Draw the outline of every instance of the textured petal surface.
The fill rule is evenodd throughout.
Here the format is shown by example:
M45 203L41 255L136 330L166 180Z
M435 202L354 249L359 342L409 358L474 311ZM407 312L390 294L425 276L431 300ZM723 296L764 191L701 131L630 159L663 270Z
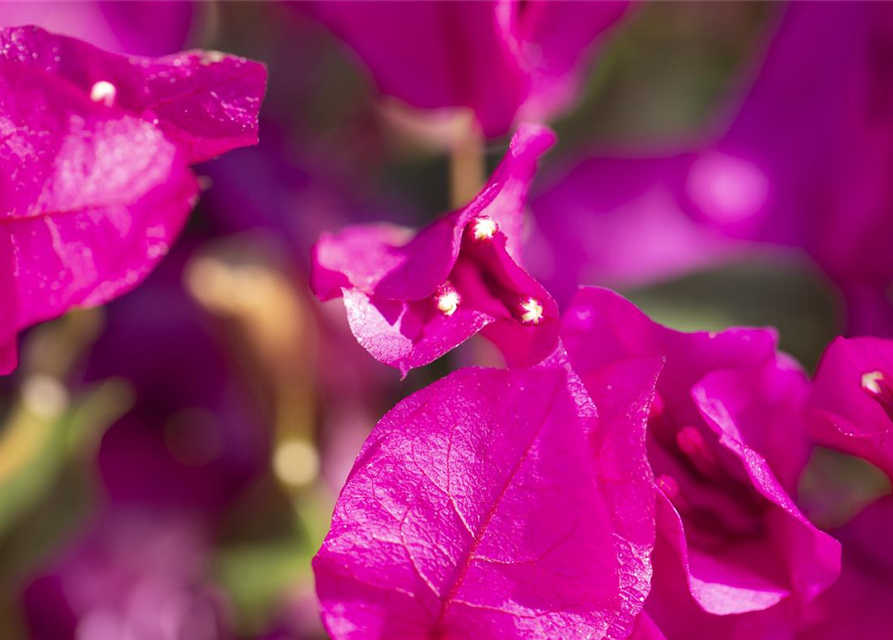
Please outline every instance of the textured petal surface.
M873 394L872 382L882 392L893 380L893 341L873 338L838 338L825 350L814 379L809 401L814 435L821 443L869 460L893 478L893 397L889 394Z
M199 187L187 164L256 140L256 118L266 75L261 65L218 55L184 54L157 62L147 58L127 58L104 52L85 43L30 27L0 29L0 263L5 272L0 284L5 300L0 318L0 371L8 372L14 366L13 343L17 331L33 323L59 315L72 306L100 304L134 287L168 251L196 200ZM232 70L249 69L250 81L232 80ZM245 92L241 107L230 101L235 94Z
M314 564L325 623L334 639L503 638L565 637L570 633L591 638L625 638L647 590L653 501L629 499L626 487L648 486L643 468L642 416L647 413L648 391L615 396L620 421L596 423L594 406L560 367L509 371L466 369L455 373L401 402L379 422L363 449L337 505L332 528ZM638 437L632 431L638 414ZM621 409L621 396L630 404Z
M4 168L0 183L2 251L3 270L8 276L6 309L0 321L3 340L10 340L22 327L57 315L74 305L98 304L133 287L165 253L182 226L199 190L179 151L152 124L93 103L68 84L12 63L0 63L0 126L3 130L0 160Z
M350 227L335 235L324 234L314 249L310 286L323 301L343 294L352 329L361 344L377 359L406 373L409 369L429 363L487 326L485 335L500 347L511 366L527 366L539 362L556 347L558 328L558 309L548 292L518 265L516 259L525 197L540 155L554 142L554 134L543 127L523 125L514 136L505 157L484 189L467 207L443 217L413 236L410 231L390 225L366 225ZM469 227L479 218L487 218L499 227L494 237L483 243L469 238ZM437 292L448 283L458 291L460 303L447 315L437 310ZM526 325L518 320L517 304L530 296L540 302L541 317Z
M68 82L88 94L97 82L105 81L115 87L114 106L155 123L183 153L190 164L209 159L231 149L257 143L257 119L266 83L266 70L261 64L216 52L191 51L160 58L128 57L108 53L76 39L55 35L33 27L22 27L0 31L0 60L11 62Z

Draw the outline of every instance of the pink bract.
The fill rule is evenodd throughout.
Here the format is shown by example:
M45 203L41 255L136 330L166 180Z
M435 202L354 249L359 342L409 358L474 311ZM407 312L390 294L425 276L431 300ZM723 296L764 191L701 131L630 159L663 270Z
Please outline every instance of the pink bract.
M153 56L175 53L183 49L206 8L202 3L189 0L135 0L117 3L113 0L81 0L77 2L54 0L35 2L28 0L11 0L0 4L0 27L24 25L35 25L57 34L77 38L114 53Z
M823 444L870 461L893 478L893 341L868 337L847 339L839 338L830 344L823 355L814 379L809 401L811 424L814 436Z
M842 638L857 638L861 640L886 640L891 636L890 613L893 608L893 555L889 542L889 533L893 525L893 496L888 495L875 502L839 530L833 532L843 545L843 568L840 580L811 604L807 611L807 623L804 630L796 636L797 640L838 640Z
M732 329L719 333L681 333L659 326L614 292L589 287L581 290L563 318L562 337L574 368L595 397L597 384L610 389L614 382L603 375L604 368L632 358L662 358L666 363L657 383L657 394L649 421L648 457L660 491L658 536L673 553L662 556L684 572L690 594L704 613L715 615L738 614L765 610L787 599L810 600L832 583L839 573L839 545L807 520L789 497L809 452L801 415L807 390L805 376L786 357L777 354L774 333L757 329ZM655 585L671 574L655 564ZM662 629L665 621L654 618Z
M505 158L481 193L466 207L441 218L413 236L409 230L387 225L360 225L347 228L335 235L324 234L314 249L310 285L322 301L343 295L350 326L361 345L380 361L400 369L404 375L413 368L428 364L480 331L500 348L510 366L533 366L556 348L558 330L558 309L548 292L516 263L525 196L540 156L554 141L554 133L542 127L527 124L516 131Z
M597 420L594 405L562 365L523 370L463 369L404 400L383 418L367 441L336 506L332 528L313 564L325 625L335 640L415 640L426 638L475 640L564 637L625 638L646 597L650 576L649 554L653 544L653 493L644 453L644 427L659 362L623 363L625 385L612 394Z
M639 285L669 278L748 253L762 259L768 250L798 256L804 250L838 287L847 303L847 332L854 335L893 335L893 307L886 292L893 281L893 261L887 243L893 232L893 198L888 179L893 169L893 112L888 108L893 90L889 75L893 11L888 3L856 2L795 2L776 5L779 20L769 22L765 60L748 71L728 102L694 139L642 149L600 150L554 181L552 187L532 200L532 208L542 235L528 265L563 305L578 284Z
M156 59L114 55L72 38L54 35L34 27L0 29L0 300L0 371L8 373L15 364L14 343L16 332L30 325L59 315L73 306L97 306L135 287L167 252L199 195L199 186L188 166L257 140L257 118L267 76L261 64L214 52L188 52Z
M406 2L335 3L324 1L313 3L311 11L352 47L371 73L380 91L421 109L464 107L472 109L487 136L506 134L519 114L524 118L541 120L568 108L578 95L582 77L600 37L627 9L628 2L579 2L559 0L453 2L449 0Z

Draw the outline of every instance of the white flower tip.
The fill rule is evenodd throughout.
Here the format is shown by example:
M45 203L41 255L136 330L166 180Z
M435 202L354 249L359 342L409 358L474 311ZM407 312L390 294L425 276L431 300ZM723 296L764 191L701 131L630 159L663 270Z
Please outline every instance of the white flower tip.
M488 242L499 232L499 226L493 219L487 216L478 216L471 221L470 226L471 237L478 242Z
M90 100L97 103L101 103L108 107L113 106L116 96L116 86L110 82L102 80L95 83L90 90Z
M438 310L444 315L448 317L452 316L456 311L460 305L461 299L457 291L452 288L445 288L437 296L435 301Z
M529 325L538 325L544 319L544 308L542 302L533 296L528 296L521 299L519 303L519 318L522 324Z
M882 372L878 371L874 371L863 374L861 380L861 387L873 395L879 395L883 392L879 383L884 380L884 376Z

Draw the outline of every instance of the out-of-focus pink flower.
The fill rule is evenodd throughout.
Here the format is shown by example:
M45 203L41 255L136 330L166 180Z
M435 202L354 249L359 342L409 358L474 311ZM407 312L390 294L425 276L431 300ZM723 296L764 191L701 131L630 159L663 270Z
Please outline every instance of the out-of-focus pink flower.
M483 190L465 208L445 216L413 236L409 230L388 225L361 225L347 228L336 235L324 235L315 246L311 276L312 289L322 301L343 295L351 328L361 345L380 361L400 369L404 376L410 369L430 363L479 331L500 348L511 366L528 366L540 361L556 347L558 328L558 309L548 292L516 263L525 196L539 157L552 143L555 136L545 128L529 125L521 127L513 138L505 158Z
M23 594L24 607L32 639L37 640L86 640L120 638L136 640L223 640L230 637L227 603L222 593L207 581L207 542L201 529L182 517L155 513L151 515L123 511L107 513L97 518L85 534L33 579Z
M658 489L658 537L668 551L655 556L655 584L680 572L702 615L722 616L766 610L790 598L807 602L828 587L839 575L839 545L805 519L790 497L807 456L807 443L801 417L808 385L802 372L786 357L777 353L774 333L757 329L733 329L720 333L678 333L656 324L618 295L604 289L582 289L563 318L562 339L574 368L595 398L617 385L603 370L637 358L662 358L666 362L657 383L657 393L648 425L648 453ZM646 610L661 629L678 621L663 619L663 611L672 617L675 609L656 602Z
M466 107L472 109L488 137L506 133L519 115L525 119L541 120L570 107L577 95L583 74L601 36L624 12L628 2L577 2L561 0L454 2L445 0L413 2L371 2L347 4L322 1L310 5L311 11L352 47L370 71L380 91L421 109Z
M893 496L886 496L871 505L841 529L832 532L843 544L843 567L840 580L811 604L807 612L810 619L804 630L796 636L797 640L840 640L844 638L857 638L861 640L888 640L891 636L890 613L893 608L893 554L889 540L890 531L893 527Z
M539 277L562 306L568 303L580 284L601 284L613 286L637 286L672 277L740 254L743 248L739 242L701 224L693 216L681 196L691 158L687 156L650 159L592 158L579 163L540 194L533 196L531 206L538 232L531 235L525 254L532 273Z
M873 338L838 338L829 345L822 357L813 382L809 400L813 435L823 444L870 461L893 478L893 341Z
M649 156L649 152L632 152L628 158L596 156L582 162L532 202L538 225L546 239L537 265L532 254L531 267L562 303L577 283L627 285L662 279L770 244L776 250L805 249L843 292L848 302L848 324L850 333L893 333L893 307L884 293L893 281L893 261L885 240L893 235L893 194L888 177L893 169L893 77L893 10L884 3L789 3L749 93L707 127L700 139L675 153Z
M257 118L267 75L262 65L215 52L188 52L158 59L117 56L70 38L53 35L34 27L0 29L0 265L0 351L0 371L8 372L14 364L14 342L17 330L58 315L71 307L99 305L133 288L167 252L198 195L198 182L187 166L257 141Z
M231 349L208 322L208 318L183 289L183 265L191 254L188 242L178 244L170 255L135 294L116 301L107 308L108 323L86 362L85 380L89 382L111 378L123 378L134 388L134 406L105 432L95 460L105 495L112 504L188 510L197 517L216 517L232 505L234 498L259 476L268 459L269 438L262 409L243 374L233 360Z
M35 25L52 32L77 38L109 51L125 54L155 56L174 53L183 49L204 8L202 3L180 0L171 1L161 0L118 2L110 0L60 1L37 1L5 1L0 6L0 27L23 25Z
M525 370L461 369L401 402L379 422L363 449L336 506L332 528L313 564L325 625L334 639L461 638L472 640L580 636L592 638L625 638L646 597L650 575L649 556L654 537L652 479L645 460L644 429L659 362L652 360L620 364L622 383L605 401L597 420L594 405L571 372L558 363Z

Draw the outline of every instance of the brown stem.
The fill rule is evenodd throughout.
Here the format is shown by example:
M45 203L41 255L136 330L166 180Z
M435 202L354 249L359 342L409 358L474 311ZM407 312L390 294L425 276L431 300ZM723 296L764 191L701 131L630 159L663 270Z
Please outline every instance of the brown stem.
M466 120L459 127L450 152L450 187L451 205L455 210L464 206L481 190L485 180L485 164L484 139L477 124Z

